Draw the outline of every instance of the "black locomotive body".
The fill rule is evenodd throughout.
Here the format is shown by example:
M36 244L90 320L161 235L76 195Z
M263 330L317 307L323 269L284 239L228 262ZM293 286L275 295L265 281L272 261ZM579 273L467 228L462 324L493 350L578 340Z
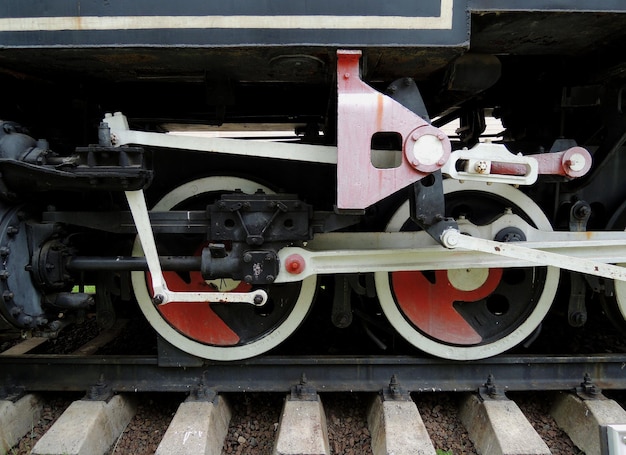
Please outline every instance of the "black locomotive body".
M583 327L594 308L623 331L626 321L626 242L625 163L626 117L626 7L618 0L445 0L216 2L212 1L4 0L0 18L0 235L0 336L30 333L54 336L93 315L102 328L137 307L164 343L193 356L215 360L238 360L271 352L423 352L446 359L469 360L493 356L534 340L547 317L566 327Z

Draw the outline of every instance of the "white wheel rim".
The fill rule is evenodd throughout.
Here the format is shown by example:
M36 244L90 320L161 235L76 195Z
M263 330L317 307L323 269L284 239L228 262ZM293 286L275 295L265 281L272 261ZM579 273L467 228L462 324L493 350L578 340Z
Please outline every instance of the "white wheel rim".
M626 320L626 282L619 280L614 280L615 292L615 298L617 302L619 310L623 318ZM621 263L616 265L623 267L626 267L626 263Z
M500 339L487 344L472 346L464 346L450 345L438 342L421 333L407 321L403 313L399 308L394 299L390 282L390 274L386 272L376 272L375 277L375 283L381 306L386 317L399 334L414 346L427 353L443 358L454 360L472 360L490 357L501 353L519 344L534 332L546 315L549 310L557 290L559 277L559 268L547 267L545 282L541 295L535 307L525 321L521 324L511 333ZM501 197L510 201L525 212L535 224L538 229L545 230L552 230L549 220L537 205L529 197L517 190L507 185L488 185L477 182L461 182L452 179L443 181L444 194L460 191L476 191ZM409 204L407 200L393 215L387 227L387 231L399 231L409 217Z
M303 280L299 295L293 309L285 320L264 336L247 344L232 346L212 346L201 343L180 333L167 322L153 304L146 281L144 272L131 272L131 278L134 292L140 308L148 321L158 334L174 346L190 354L203 358L214 360L238 360L252 357L263 353L277 346L292 334L299 326L307 315L312 303L316 288L316 277L312 276ZM253 193L261 189L267 193L273 193L270 189L264 186L243 178L215 176L203 178L183 184L164 196L151 210L164 211L170 210L178 204L194 196L212 192L241 190L245 193ZM144 254L137 238L133 247L133 256L140 256Z

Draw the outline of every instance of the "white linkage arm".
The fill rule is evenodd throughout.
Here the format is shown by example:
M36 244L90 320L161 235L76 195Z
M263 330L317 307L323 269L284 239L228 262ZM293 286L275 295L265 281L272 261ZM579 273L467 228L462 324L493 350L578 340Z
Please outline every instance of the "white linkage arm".
M257 306L265 305L268 298L267 293L261 289L246 293L222 292L177 292L169 290L165 281L160 264L158 254L146 204L143 190L129 191L125 193L137 230L139 239L146 259L151 276L151 282L153 290L153 300L155 304L166 304L170 302L226 303L247 303Z

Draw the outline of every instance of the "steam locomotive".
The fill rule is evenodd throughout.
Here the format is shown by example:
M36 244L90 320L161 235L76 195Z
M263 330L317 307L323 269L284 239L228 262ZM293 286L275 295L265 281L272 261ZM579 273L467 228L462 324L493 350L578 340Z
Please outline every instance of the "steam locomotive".
M348 333L352 343L367 343L382 349L386 338L404 340L413 354L470 361L500 354L532 339L557 306L563 326L583 327L590 307L602 302L604 315L619 328L626 326L626 199L624 142L626 138L626 7L618 0L401 0L375 1L279 0L264 2L73 0L4 0L0 18L0 226L0 336L7 337L30 333L53 337L94 315L101 328L110 327L118 316L137 306L161 341L192 356L221 361L245 359L289 346L288 338L308 325L311 345L320 342L329 331ZM486 134L486 125L495 118L502 129Z

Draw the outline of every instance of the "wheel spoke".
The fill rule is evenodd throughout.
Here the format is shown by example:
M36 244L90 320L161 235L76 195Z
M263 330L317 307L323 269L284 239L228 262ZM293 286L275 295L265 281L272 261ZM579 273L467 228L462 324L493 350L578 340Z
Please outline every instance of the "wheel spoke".
M376 287L383 311L396 330L413 345L422 350L444 358L464 360L483 358L503 352L521 342L534 331L550 308L558 283L558 269L547 267L513 269L483 268L383 273L376 273ZM535 203L522 193L506 185L487 185L475 183L463 183L447 180L444 184L447 216L462 217L477 225L489 223L509 208L526 221L540 229L551 230L550 223ZM409 218L409 208L407 202L393 216L388 226L389 231L408 230L416 228Z
M316 278L312 277L302 282L280 285L276 284L265 286L269 297L267 304L257 308L246 304L198 303L171 302L164 305L153 305L149 274L141 272L132 272L133 287L138 303L150 323L161 336L181 350L200 357L218 360L234 360L246 358L263 353L279 344L295 331L306 316L313 300L316 286ZM197 206L205 207L222 194L240 189L245 193L253 193L259 189L269 193L269 189L252 181L231 177L210 177L185 184L164 196L152 209L157 211L191 209ZM232 292L249 292L253 287L244 282L227 278L210 280L205 280L199 271L193 271L186 275L173 272L164 272L164 278L170 290L184 292L213 291ZM183 241L163 235L156 243L171 255L199 254L206 239L193 239L187 238ZM137 241L133 254L141 254L141 249Z
M471 312L459 313L456 302L474 302L483 299L493 292L498 284L502 273L501 269L484 269L488 274L483 283L470 290L460 289L451 282L448 271L439 270L434 273L434 282L429 281L422 272L397 272L392 274L392 286L398 302L406 316L412 323L427 335L445 342L456 344L476 344L481 342L483 337L469 321L473 316Z

